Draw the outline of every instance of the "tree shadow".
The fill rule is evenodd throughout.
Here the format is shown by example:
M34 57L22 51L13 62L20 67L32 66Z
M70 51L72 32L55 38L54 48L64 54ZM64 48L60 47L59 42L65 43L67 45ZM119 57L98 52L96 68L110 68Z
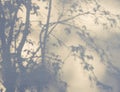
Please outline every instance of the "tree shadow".
M38 11L39 7L33 4L32 4L31 0L27 1L22 0L22 1L17 0L15 1L0 1L0 26L1 30L0 37L1 42L0 43L0 49L1 59L0 57L2 68L2 80L4 81L3 84L6 88L6 92L24 92L28 89L32 92L35 90L37 91L35 92L42 92L50 86L48 85L53 85L55 86L57 91L60 92L65 92L66 90L66 86L61 86L65 84L55 73L56 70L53 69L49 67L48 68L49 64L46 66L46 64L36 64L31 67L24 67L23 65L23 61L25 61L26 59L30 64L34 62L32 60L34 57L35 54L35 53L30 50L26 50L28 55L30 51L32 53L33 53L32 56L33 58L31 58L28 60L25 58L24 58L21 56L22 50L24 46L27 41L27 38L30 33L30 13L32 7L33 11L33 14L38 14L37 9ZM19 10L23 11L21 7L23 5L24 5L26 9L26 20L24 24L22 20L21 22L21 18L18 18L17 15ZM33 43L29 41L28 40L29 44L33 44ZM22 33L22 37L20 39L19 37ZM15 50L12 53L11 48ZM17 42L18 38L20 40L19 43ZM19 23L18 25L16 24ZM44 49L46 48L41 48ZM48 17L50 17L49 15ZM17 28L18 26L18 30ZM39 58L41 58L40 56ZM43 56L42 58L44 58ZM43 62L45 62L44 60ZM45 37L46 39L46 36Z
M32 92L32 90L37 90L34 92L45 92L42 90L49 90L49 87L52 86L53 86L53 89L51 90L56 90L58 92L66 92L66 83L61 80L60 78L55 75L54 70L50 69L51 68L46 67L43 65L39 65L36 67L35 65L35 69L33 69L29 72L22 71L20 74L18 84L18 92L25 92L26 89L31 90L31 91Z

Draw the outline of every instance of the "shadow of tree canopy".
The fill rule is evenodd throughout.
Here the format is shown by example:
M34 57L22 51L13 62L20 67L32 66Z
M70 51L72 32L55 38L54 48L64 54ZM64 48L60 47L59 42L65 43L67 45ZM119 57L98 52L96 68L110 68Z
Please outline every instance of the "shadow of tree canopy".
M106 60L107 56L105 52L102 48L98 48L94 41L94 40L88 32L87 26L83 24L82 25L77 24L75 19L81 16L89 15L94 17L94 21L93 21L95 25L101 25L104 29L108 30L108 28L112 28L118 26L117 20L119 20L119 15L115 15L103 9L100 5L98 1L94 0L86 1L80 0L70 1L70 5L67 5L68 1L63 1L65 0L60 1L46 0L35 0L37 1L31 0L0 0L0 62L2 71L2 76L1 80L4 82L2 83L5 87L5 89L2 88L1 91L12 92L26 92L27 90L31 92L67 92L68 84L62 80L61 75L62 74L61 69L64 62L67 58L63 59L62 55L60 55L56 52L52 52L53 49L58 49L64 46L71 54L71 56L76 57L82 60L83 70L92 72L92 76L89 76L90 81L95 81L95 85L103 89L107 90L107 92L112 92L112 87L101 82L96 76L94 72L94 66L90 65L85 59L86 58L92 60L94 59L94 56L85 54L87 50L85 46L79 43L70 45L68 46L65 41L71 37L73 37L69 35L73 34L86 44L90 48L96 52L101 59L102 63L110 67L119 73L119 69L118 69L107 61ZM33 22L37 22L39 26L38 33L36 33L37 41L32 39L31 35L33 35L35 31L32 27L34 26ZM61 7L57 7L58 11L59 12L54 14L57 15L57 19L54 19L52 8L55 7L55 3L62 5ZM92 9L88 10L82 6L83 3L89 6L89 3L93 4ZM58 30L57 26L64 25L63 29L61 29L61 35L57 34ZM36 16L38 21L32 21L35 17ZM105 19L105 21L101 21L101 19ZM99 14L101 16L96 16ZM38 20L39 18L42 20ZM39 2L37 3L34 2ZM65 39L63 40L60 39Z
M26 90L28 90L32 92L44 92L42 91L46 89L45 88L51 89L47 87L50 85L52 86L54 91L61 92L65 92L66 90L66 83L60 79L60 78L56 72L58 72L58 70L53 68L53 65L43 63L43 60L42 63L39 59L39 63L35 63L38 62L32 59L38 58L42 59L46 57L44 56L40 57L42 56L36 54L37 52L38 51L34 52L28 49L23 50L25 44L27 43L31 45L35 44L30 40L27 39L27 38L31 32L30 33L31 29L30 24L31 26L30 19L30 15L38 15L38 12L39 6L34 3L33 4L31 0L12 0L8 1L0 1L0 26L1 30L0 35L0 48L1 58L0 58L2 69L2 75L3 85L5 86L6 90L6 92L26 92ZM25 19L26 20L22 20L23 17L19 17L18 14L20 11L23 12L23 8L24 6L26 10ZM26 52L28 56L31 54L31 57L28 57L23 58L22 53L23 52L21 51ZM24 66L24 61L28 62L27 66ZM39 46L38 48L46 49ZM40 1L44 3L46 1ZM5 91L5 89L3 90L2 88L2 91ZM44 53L44 52L45 51L41 52ZM58 66L60 69L59 65ZM32 10L32 14L31 12Z

